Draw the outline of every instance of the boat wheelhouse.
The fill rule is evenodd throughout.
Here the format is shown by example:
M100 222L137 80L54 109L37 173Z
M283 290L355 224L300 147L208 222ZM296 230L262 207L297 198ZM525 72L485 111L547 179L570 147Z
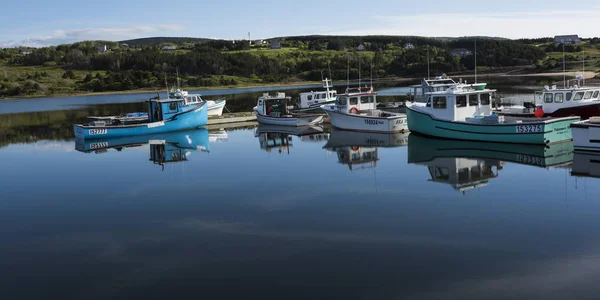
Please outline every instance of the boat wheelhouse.
M337 98L337 91L332 89L331 80L327 79L323 79L323 87L326 91L313 91L300 93L297 105L293 112L313 112L322 111L320 107L321 105L325 105L334 104Z
M600 116L600 87L587 86L581 87L576 84L562 88L545 86L543 90L535 92L533 103L528 103L531 105L521 106L505 107L498 110L498 114L510 116L525 116L534 117L534 116L555 117L579 116L583 120L588 119L594 116Z
M306 126L318 124L323 121L323 115L303 114L298 115L290 113L288 109L288 104L290 97L286 97L285 93L278 92L274 95L270 95L269 93L265 93L260 97L258 98L257 105L252 109L257 116L257 121L260 123L265 124L287 126Z
M329 117L332 126L340 129L369 132L379 132L386 133L403 132L408 130L406 116L406 114L389 112L377 109L376 93L372 87L367 87L347 88L344 94L338 96L336 104L329 106L321 106Z
M90 117L93 121L86 125L78 124L74 125L74 131L77 138L93 139L152 134L189 129L205 126L208 120L206 102L194 95L189 96L181 99L161 99L157 97L152 98L147 101L148 113L139 112L122 116Z
M226 104L226 100L222 99L217 100L206 100L207 106L207 110L208 116L221 116ZM186 100L186 98L192 96L196 97L201 100L201 94L190 94L186 91L178 89L171 89L169 92L169 98L180 99Z
M463 84L459 83L442 91L426 93L427 100L424 104L416 102L407 107L408 125L410 131L436 137L467 140L533 144L548 144L566 141L570 141L572 137L569 124L580 120L580 117L550 118L512 118L498 115L492 111L492 103L495 90L484 88L482 84Z

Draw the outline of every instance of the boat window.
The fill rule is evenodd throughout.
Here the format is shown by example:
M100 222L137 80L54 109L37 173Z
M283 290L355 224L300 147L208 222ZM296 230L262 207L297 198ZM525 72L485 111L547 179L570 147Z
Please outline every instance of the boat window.
M322 93L321 95L321 99L326 99L327 97L327 93Z
M584 100L586 100L591 99L593 91L588 91L585 93Z
M478 99L478 95L476 94L470 94L469 96L468 94L469 100L469 106L478 106L479 102Z
M339 97L337 103L338 101L338 105L346 105L347 103L347 97Z
M584 92L577 92L574 97L573 100L581 100L583 98Z
M458 170L458 183L460 184L464 184L469 183L470 176L470 172L469 168L463 168Z
M311 101L312 99L312 95L308 95L307 98L308 101Z
M544 96L544 102L547 103L552 103L553 101L553 95L555 94L551 93L545 93Z
M438 109L445 109L446 107L446 97L433 97L433 108Z
M175 102L170 102L169 105L169 110L172 111L177 111L177 103Z
M258 103L259 106L262 106L263 105L263 101L261 100L259 100ZM309 95L309 97L310 97L310 96Z
M461 96L456 96L456 107L466 107L467 105L467 97L464 95L459 95Z
M320 99L320 94L315 94L315 99Z
M490 105L490 101L491 95L489 94L481 94L480 97L481 105Z
M349 104L352 105L357 105L358 103L358 98L356 97L351 97L349 101Z
M592 97L594 99L598 98L598 96L600 92L598 91L594 91L594 93Z
M372 103L374 102L373 97L374 96L361 96L360 99L361 104Z
M563 94L561 93L556 93L554 100L555 103L562 103L563 101Z
M570 101L572 96L572 92L568 92L566 95L566 101Z

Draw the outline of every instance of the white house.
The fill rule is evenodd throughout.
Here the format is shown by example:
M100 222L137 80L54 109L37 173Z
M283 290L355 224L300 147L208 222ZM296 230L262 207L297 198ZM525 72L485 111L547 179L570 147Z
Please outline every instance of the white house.
M413 49L416 47L411 43L409 42L405 44L404 47L406 49Z
M107 52L109 49L107 45L102 45L98 47L98 51L101 52Z
M471 55L473 53L469 50L464 48L459 48L451 50L451 54L456 55L462 58L463 57Z
M357 48L358 51L365 51L366 49L366 47L362 44L360 44Z
M167 51L176 50L176 46L165 46L161 49L164 51Z

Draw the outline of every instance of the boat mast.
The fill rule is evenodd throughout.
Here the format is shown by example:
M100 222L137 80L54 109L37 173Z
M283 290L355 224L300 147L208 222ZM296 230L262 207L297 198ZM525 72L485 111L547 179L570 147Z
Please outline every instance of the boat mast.
M475 48L474 51L474 60L475 68L474 66L475 78L475 83L477 83L477 49L476 40L475 38L474 45L475 45L474 48Z
M566 73L565 60L564 43L563 41L562 45L563 59L563 80L564 88L568 87L566 85Z
M178 67L176 68L177 80L177 88L179 91L180 87L180 82L178 74Z
M427 45L427 68L428 80L430 80L430 64L429 49L429 45Z
M582 47L582 55L583 67L582 76L583 78L582 77L583 82L582 86L585 86L585 51Z
M167 99L170 99L169 92L168 83L166 73L165 74L165 84L167 95Z
M358 85L359 89L358 89L360 93L361 89L361 60L360 53L358 57L359 61L359 68L358 70L359 76L358 80L359 79Z
M348 91L349 87L349 56L347 56L347 87L346 91Z

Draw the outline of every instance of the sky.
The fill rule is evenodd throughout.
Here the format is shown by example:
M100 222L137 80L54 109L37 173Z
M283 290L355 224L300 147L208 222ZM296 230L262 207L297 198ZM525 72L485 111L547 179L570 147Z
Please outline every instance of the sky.
M32 46L38 47L98 39L117 41L136 38L162 36L217 38L222 39L247 39L250 31L252 39L299 35L410 35L436 37L491 36L510 38L550 37L562 34L577 34L582 37L600 36L600 2L593 0L569 1L509 0L495 1L475 0L455 1L355 0L333 1L311 0L296 1L200 0L183 1L179 0L162 1L154 0L104 0L100 1L64 0L55 1L39 0L4 0L0 14L0 47Z

